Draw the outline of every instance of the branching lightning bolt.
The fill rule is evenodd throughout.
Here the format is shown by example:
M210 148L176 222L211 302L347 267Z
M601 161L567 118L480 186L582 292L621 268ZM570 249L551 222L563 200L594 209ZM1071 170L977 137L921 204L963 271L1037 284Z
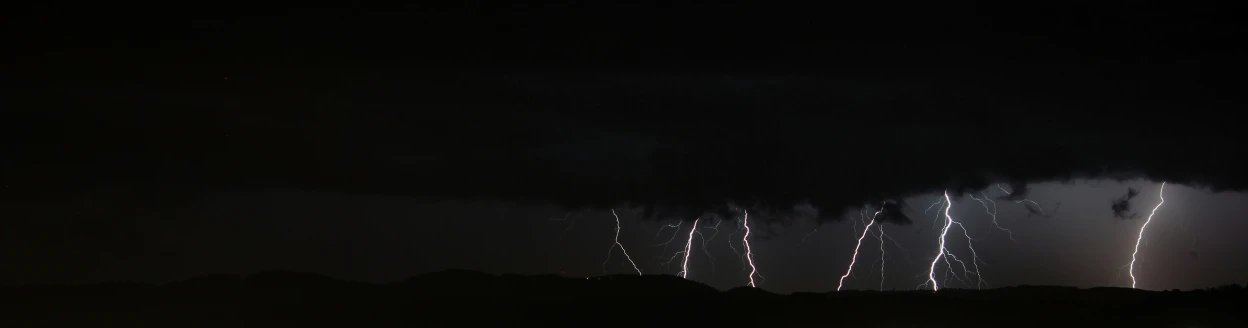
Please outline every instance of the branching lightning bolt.
M755 275L762 276L757 274L757 269L753 261L751 248L748 239L750 233L750 229L748 223L748 211L744 211L743 224L745 231L742 240L746 250L745 257L751 269L751 271L748 277L749 281L748 286L753 287L757 287L754 278Z
M684 255L684 259L682 263L682 269L679 274L683 278L687 278L689 272L688 267L689 258L691 253L692 242L694 234L697 232L697 224L700 219L699 218L694 221L689 233L686 245L683 251Z
M964 236L967 240L967 245L972 254L972 265L974 268L974 272L967 272L964 262L962 265L964 270L963 274L966 276L973 273L977 279L976 288L982 288L986 283L983 279L978 264L981 261L978 257L977 252L974 248L972 242L973 240L966 229L961 223L954 221L953 224L957 224L964 234ZM957 260L956 256L950 255L950 256ZM962 263L959 259L958 262Z
M655 238L658 238L659 236L662 232L663 231L668 228L675 228L678 230L680 226L683 222L683 219L682 221L678 221L678 223L676 224L667 224L663 226L657 231L656 230Z
M855 248L846 272L841 276L837 288L837 292L842 289L844 280L852 273L863 239L864 239L872 226L874 225L876 216L883 211L882 207L880 210L875 212L859 237Z
M1000 226L997 220L997 207L995 201L994 201L981 192L982 200L981 198L977 198L972 194L968 194L969 197L981 203L985 209L985 212L990 215L993 225L998 229L1006 232L1010 240L1014 241L1011 230L1004 228ZM992 205L991 210L988 205L990 202Z
M619 241L619 236L621 229L620 220L614 209L611 209L611 212L616 222L614 244L609 248L606 261L604 261L603 266L605 272L606 270L606 266L609 261L612 252L616 247L620 248L623 253L628 261L639 275L643 275L641 271L636 265L620 242Z
M676 228L669 239L666 241L653 246L663 246L663 249L660 254L659 258L663 258L667 252L675 238L680 234L679 228L683 223L683 219L676 224L668 224L662 227L660 227L659 232L656 232L656 239L660 235L663 230L667 228ZM670 268L670 264L677 258L687 254L682 250L676 252L669 257L667 257L665 261L661 262L665 269ZM690 231L696 231L696 226L695 228Z
M712 276L716 276L716 264L715 257L711 254L709 250L708 243L712 240L717 236L719 232L718 228L722 221L717 219L714 226L708 227L703 228L716 231L708 238L700 231L697 232L701 240L702 244L702 248L703 252L711 263Z
M942 206L942 208L945 201L944 199L941 199L936 202L932 203L925 211L924 210L925 216L927 212L931 211L932 208L937 208L937 204ZM937 222L938 224L940 216L939 213L939 209L937 215L933 217L933 221L932 226L933 228L937 227Z
M1136 288L1137 284L1136 278L1133 273L1138 252L1139 252L1139 246L1146 228L1151 221L1157 210L1161 207L1164 202L1164 192L1165 182L1162 182L1159 193L1160 201L1154 208L1140 229L1136 241L1134 250L1132 254L1132 258L1128 272L1132 281L1132 288Z
M679 228L683 223L683 219L676 224L668 224L660 228L658 232L656 232L655 238L658 238L662 231L667 228L676 228L676 229L668 240L664 242L653 245L656 246L663 246L663 249L660 254L665 254L666 254L672 241L680 234ZM680 252L677 252L673 257L664 262L665 268L676 256L680 255ZM661 259L662 255L660 255Z
M945 237L949 229L952 225L952 219L948 213L948 207L946 207L944 216L946 218L944 227L939 237L938 253L931 263L929 269L928 281L924 285L930 284L933 291L938 291L939 287L934 275L936 265L940 260L944 259L946 251L945 244L946 246L946 241ZM947 190L944 195L944 202L950 202Z
M963 269L963 276L969 278L969 274L974 274L978 279L977 287L981 286L985 284L979 271L978 265L979 259L976 252L973 247L969 234L961 223L955 221L949 213L952 203L947 191L945 191L943 199L944 204L943 209L943 215L945 218L945 223L939 237L938 253L931 261L929 268L928 280L919 287L929 287L934 291L939 291L939 285L935 277L935 271L937 264L943 260L950 271L952 271L952 263L948 260L951 259L960 264ZM947 242L946 237L950 228L955 224L962 228L965 237L967 237L968 245L972 253L972 264L974 271L969 270L965 263L959 259L951 252L946 247ZM952 275L957 279L961 280L956 273Z

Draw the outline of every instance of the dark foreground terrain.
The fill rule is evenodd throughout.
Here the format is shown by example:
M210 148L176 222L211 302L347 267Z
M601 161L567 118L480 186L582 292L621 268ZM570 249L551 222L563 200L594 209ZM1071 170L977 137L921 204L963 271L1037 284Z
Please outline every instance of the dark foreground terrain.
M1248 293L1236 286L1197 291L1154 292L1116 288L1017 287L978 291L966 290L879 292L800 293L781 295L746 287L723 291L672 276L615 276L571 278L555 276L499 276L467 271L448 271L421 275L401 282L380 285L342 281L316 275L269 271L249 276L207 276L165 285L124 284L6 287L1 289L0 327L70 326L89 327L98 325L184 327L201 327L346 325L350 327L553 326L582 327L642 327L665 326L691 327L804 326L904 327L1052 327L1056 324L1090 327L1241 327L1248 322Z

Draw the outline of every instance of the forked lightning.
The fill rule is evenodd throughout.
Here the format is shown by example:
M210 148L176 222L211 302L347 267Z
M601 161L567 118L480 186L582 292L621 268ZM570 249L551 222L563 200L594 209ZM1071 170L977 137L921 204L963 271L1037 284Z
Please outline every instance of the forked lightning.
M607 258L603 263L604 273L606 270L606 266L610 259L611 253L616 247L620 248L626 258L638 275L642 275L642 271L638 268L625 249L619 241L619 236L621 229L620 220L613 208L611 212L616 222L614 243L608 251Z
M1132 281L1132 288L1137 288L1137 282L1134 273L1135 264L1139 250L1139 246L1146 228L1153 218L1157 211L1162 205L1165 202L1164 195L1165 182L1162 182L1159 193L1160 201L1154 208L1144 223L1139 230L1133 253L1132 254L1132 259L1129 265L1130 267L1128 271Z

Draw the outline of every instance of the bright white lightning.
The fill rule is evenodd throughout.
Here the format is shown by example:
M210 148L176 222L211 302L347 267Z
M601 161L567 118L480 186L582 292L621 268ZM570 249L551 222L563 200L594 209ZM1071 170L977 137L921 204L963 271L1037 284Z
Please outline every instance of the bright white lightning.
M938 254L932 261L929 268L928 280L925 285L930 283L933 291L938 291L939 287L934 275L936 265L940 260L945 259L945 254L949 252L945 249L946 241L946 235L952 224L954 222L952 218L949 214L949 209L951 206L951 201L947 191L944 192L944 200L947 204L944 209L945 223L944 227L939 237L939 241Z
M752 251L748 239L750 233L750 229L748 223L748 211L744 211L743 225L745 230L742 240L746 250L745 257L751 269L751 271L748 277L749 281L748 286L753 287L757 287L754 280L754 276L757 275L757 268L756 268L752 258Z
M683 251L684 255L684 259L682 263L682 269L679 274L683 278L687 278L688 272L688 263L691 251L693 235L697 230L697 224L700 219L699 218L694 221L688 237L686 245Z
M1160 201L1154 208L1140 229L1136 241L1134 250L1132 254L1132 258L1128 272L1132 281L1132 288L1136 288L1137 283L1136 278L1133 273L1137 256L1139 249L1140 242L1147 226L1151 221L1157 210L1161 207L1164 202L1164 192L1165 182L1162 182L1159 193Z
M606 271L606 266L610 259L611 254L614 248L619 247L623 253L628 261L639 275L643 275L641 271L636 265L628 254L625 249L619 241L619 234L621 230L620 220L614 209L611 209L611 213L615 219L616 223L614 242L611 248L609 248L607 256L607 260L603 262L604 271Z
M951 198L946 190L943 196L943 214L945 218L945 224L939 236L939 244L938 253L933 259L929 268L928 280L919 286L922 287L930 285L933 291L939 290L939 285L935 278L935 269L938 263L943 260L947 267L946 277L951 274L956 279L964 283L973 273L977 278L977 287L982 288L986 283L982 278L978 264L981 260L978 257L977 252L973 247L973 243L969 233L961 223L954 220L949 213L952 206ZM972 270L946 247L947 241L947 235L949 231L955 225L962 229L964 235L967 239L967 245L972 254ZM953 262L958 263L963 269L962 277L959 277L957 273L953 271Z
M977 252L973 247L972 239L969 235L969 233L961 223L955 221L953 224L957 224L964 234L964 236L967 240L967 245L972 254L972 264L974 268L974 272L967 272L964 262L962 265L964 270L963 274L966 276L973 273L977 279L976 287L980 288L987 283L982 278L978 264L981 260L977 257ZM958 262L962 262L959 259ZM955 260L957 260L955 256Z
M1004 228L1000 226L997 220L997 207L995 201L994 201L981 192L982 200L981 198L977 198L972 194L968 194L969 197L981 203L985 209L985 212L991 216L992 222L997 229L1007 232L1008 237L1012 241L1014 241L1011 230ZM988 205L990 203L992 204L991 211Z
M844 281L852 272L863 240L866 236L872 226L874 225L876 216L883 211L882 207L879 211L875 212L868 224L865 227L862 233L858 239L849 265L845 274L840 277L838 284L837 291L840 291L843 286Z

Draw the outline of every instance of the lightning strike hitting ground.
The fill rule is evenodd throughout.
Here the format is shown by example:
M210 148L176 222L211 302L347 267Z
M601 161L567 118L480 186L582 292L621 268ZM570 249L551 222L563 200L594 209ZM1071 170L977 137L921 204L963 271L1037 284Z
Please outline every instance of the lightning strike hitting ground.
M1008 237L1012 241L1016 241L1012 236L1012 230L1004 228L1000 226L997 220L997 207L995 201L994 201L981 192L982 200L981 198L977 198L972 194L968 194L969 197L981 203L985 209L985 212L990 215L993 225L998 229L1007 232ZM992 205L991 210L988 205L990 202Z
M952 222L958 225L961 230L962 230L967 241L968 248L972 254L972 265L974 268L974 272L970 272L966 271L965 263L962 264L964 269L963 275L966 276L973 273L977 279L976 287L982 289L986 284L981 275L978 263L982 261L978 258L977 253L973 246L973 240L969 235L969 233L961 223L957 222Z
M929 269L928 281L924 283L924 285L931 284L930 286L933 291L938 291L939 287L934 275L935 269L938 262L944 258L946 251L945 247L946 241L945 237L949 229L952 225L952 219L948 214L948 206L945 209L945 215L946 221L943 229L939 237L938 253L931 263ZM947 190L944 195L945 202L950 202Z
M697 230L697 224L700 219L699 218L694 221L688 237L686 245L683 251L684 255L684 259L682 263L682 269L679 274L683 278L687 278L688 272L688 264L689 258L691 253L692 241L694 235Z
M1161 207L1164 202L1164 192L1165 182L1162 182L1159 193L1160 201L1154 208L1144 223L1140 228L1132 255L1132 259L1129 265L1130 267L1128 271L1132 281L1132 288L1136 288L1137 284L1136 278L1133 273L1137 256L1139 249L1140 242L1146 228L1151 221L1157 210Z
M886 236L883 229L883 223L878 227L879 233L877 239L879 240L880 258L880 274L881 278L879 288L880 292L884 290L885 274L885 266L886 256L884 240Z
M753 277L757 274L757 269L752 258L752 251L748 239L750 233L750 229L748 223L748 211L743 211L744 215L743 220L743 224L745 232L742 239L744 246L746 250L745 257L748 262L751 271L748 277L749 281L748 286L753 287L757 287Z
M935 270L938 263L943 260L952 272L952 265L949 259L959 263L963 268L964 277L969 279L969 275L974 274L979 279L976 287L984 285L978 266L979 259L976 252L973 247L969 234L964 227L953 219L949 213L952 203L947 191L945 191L943 199L944 204L943 209L943 215L945 218L945 223L939 237L938 253L931 261L929 268L928 280L919 287L931 287L933 291L939 291L939 285L935 278ZM959 226L963 231L968 241L968 248L970 248L973 256L972 261L975 268L973 272L969 270L965 263L959 259L951 252L946 248L946 237L950 228L955 224ZM955 273L954 277L962 281Z
M876 216L883 211L882 207L880 210L875 212L859 237L849 265L845 274L840 277L838 284L837 291L840 291L843 286L844 281L852 272L863 240L866 236L872 226L874 225Z
M878 232L872 235L880 242L879 249L880 247L880 258L877 260L880 264L880 274L881 278L880 280L879 289L883 292L886 279L886 274L885 270L887 255L885 243L886 239L892 242L895 247L903 252L905 255L904 259L911 263L909 259L908 251L895 240L884 232L884 225L882 222L878 227Z
M609 261L612 252L616 247L620 248L623 253L628 261L639 275L642 275L642 271L638 268L625 249L619 241L619 234L621 230L620 220L614 209L611 209L611 213L615 219L616 223L614 243L608 251L607 258L603 263L604 273L606 270L606 266Z

